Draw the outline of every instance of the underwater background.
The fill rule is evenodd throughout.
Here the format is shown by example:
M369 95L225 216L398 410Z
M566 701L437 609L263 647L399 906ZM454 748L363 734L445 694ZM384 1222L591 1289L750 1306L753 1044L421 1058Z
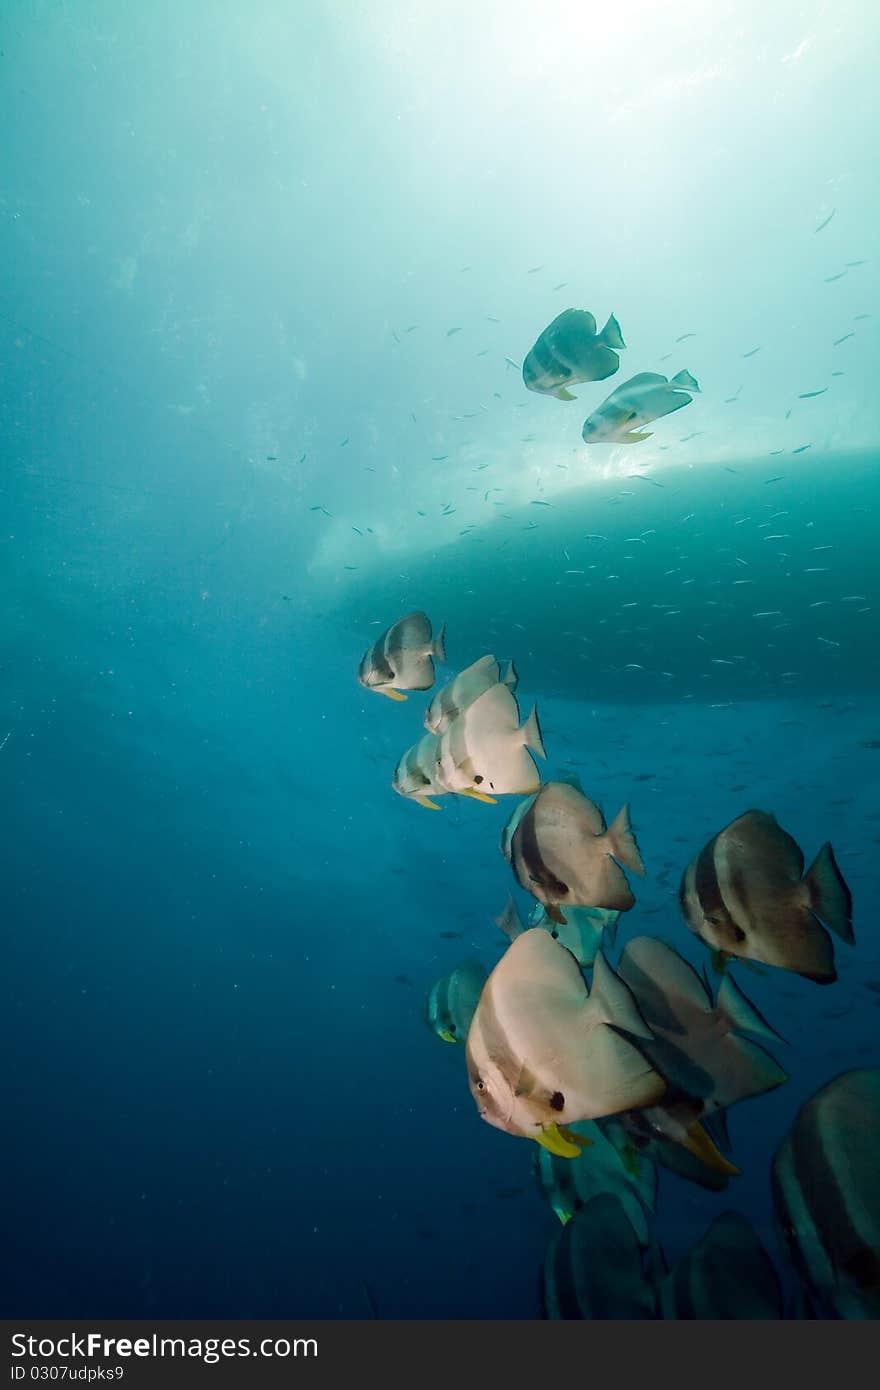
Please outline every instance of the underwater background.
M3 924L5 1307L7 1317L537 1317L540 1261L559 1224L533 1180L534 1146L482 1124L469 1094L461 1049L441 1046L423 1022L426 991L469 953L494 966L506 943L493 922L514 883L497 846L511 808L454 799L431 815L391 791L396 759L420 734L423 703L379 700L355 681L362 652L394 619L417 607L447 626L448 677L487 651L517 661L522 711L538 702L550 776L575 772L609 818L627 801L648 873L617 937L660 934L698 966L707 956L678 913L680 872L710 836L750 806L773 812L811 858L828 838L853 894L856 947L835 943L839 980L828 989L783 971L739 974L748 995L785 1038L786 1085L734 1108L729 1125L739 1177L715 1194L662 1171L655 1229L670 1263L688 1250L722 1209L745 1212L792 1289L770 1205L769 1161L803 1100L843 1069L880 1065L877 847L880 842L880 567L878 563L878 15L867 1L553 5L447 0L150 4L6 0L0 14L0 584L0 898ZM527 393L518 366L544 325L571 304L621 321L627 370L692 371L702 392L639 445L585 447L579 428L603 388L577 387L578 405Z

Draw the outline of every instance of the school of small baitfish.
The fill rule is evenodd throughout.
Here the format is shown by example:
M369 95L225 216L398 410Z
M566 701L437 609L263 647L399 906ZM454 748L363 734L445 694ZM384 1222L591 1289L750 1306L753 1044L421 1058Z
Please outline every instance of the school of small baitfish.
M784 1041L736 984L727 967L731 961L772 965L825 985L836 980L833 934L853 946L852 900L829 843L822 844L808 871L799 845L766 810L750 809L715 834L684 870L678 897L684 922L710 949L717 989L664 940L642 935L628 941L614 968L608 959L620 915L636 905L628 874L646 873L625 804L609 825L575 778L542 782L536 758L547 758L536 709L521 724L515 667L486 654L461 671L432 698L424 717L425 734L402 754L391 780L395 792L431 810L449 793L492 804L501 796L521 797L503 829L500 848L519 886L536 900L526 926L511 897L495 921L509 942L493 971L469 957L430 990L426 1003L427 1025L445 1042L464 1045L468 1082L480 1117L510 1134L537 1141L536 1180L562 1225L547 1251L540 1283L545 1318L779 1319L785 1317L880 1317L880 1185L876 1181L874 1139L880 1131L880 1069L856 1069L833 1078L802 1107L771 1165L774 1208L800 1291L795 1306L787 1310L777 1270L746 1217L723 1211L691 1252L669 1269L652 1228L658 1164L709 1190L722 1191L740 1171L731 1160L726 1110L781 1085L788 1077L767 1048ZM570 385L604 380L617 371L625 341L613 314L598 334L593 314L569 308L542 332L522 364L527 388L570 402ZM394 623L364 654L357 677L362 686L400 702L435 685L435 662L446 663L444 627L435 636L428 615L414 611ZM684 369L672 378L641 372L611 393L588 417L581 432L585 442L637 442L649 436L643 426L690 403L698 384Z

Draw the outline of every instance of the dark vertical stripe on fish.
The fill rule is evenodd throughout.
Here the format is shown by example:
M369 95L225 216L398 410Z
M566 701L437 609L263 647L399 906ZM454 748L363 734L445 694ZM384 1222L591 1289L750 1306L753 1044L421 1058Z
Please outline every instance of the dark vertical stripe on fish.
M513 836L514 846L518 850L522 863L530 881L556 900L562 900L568 895L569 889L567 885L556 877L543 860L538 843L535 822L535 811L540 798L536 797L535 801L520 821ZM528 890L529 885L525 883L521 885Z
M826 1255L834 1269L848 1273L858 1288L864 1290L880 1284L880 1256L870 1249L867 1240L852 1223L841 1187L840 1177L834 1167L829 1147L833 1142L835 1132L826 1125L823 1133L823 1106L814 1103L798 1116L792 1136L792 1168ZM811 1203L821 1193L821 1225Z
M711 920L717 920L725 911L724 902L722 896L715 863L716 835L700 853L697 859L694 877L694 890L704 915Z

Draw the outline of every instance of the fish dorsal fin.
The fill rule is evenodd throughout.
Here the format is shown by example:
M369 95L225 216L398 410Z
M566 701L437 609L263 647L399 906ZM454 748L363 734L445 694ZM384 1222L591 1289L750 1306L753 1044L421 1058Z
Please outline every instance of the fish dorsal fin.
M717 994L716 1005L737 1031L760 1037L776 1043L784 1043L785 1039L773 1028L749 1000L734 980L731 974L727 972L722 979Z
M586 795L582 790L567 779L555 779L553 783L547 783L544 788L548 802L554 803L559 802L565 804L575 816L582 817L590 833L599 836L606 832L607 827L601 808Z
M571 310L570 313L577 316L577 322L579 327L587 334L591 336L596 336L596 320L591 311L583 310Z
M580 777L575 773L567 773L558 776L555 780L566 784L573 788L586 798L586 794Z
M668 384L668 379L661 374L649 372L643 372L635 375L620 385L616 389L616 393L623 393L633 387L638 387L650 385L660 385L664 386Z
M588 1001L593 1004L602 1021L639 1038L651 1040L653 1035L644 1020L629 988L608 963L600 949L594 959L592 984Z
M668 1006L677 1017L676 1001L684 1002L691 1008L705 1015L710 1013L712 1006L712 996L695 970L673 947L654 937L640 936L627 943L621 959L620 968L625 980L630 978L630 963L668 1002ZM633 987L641 993L634 976Z

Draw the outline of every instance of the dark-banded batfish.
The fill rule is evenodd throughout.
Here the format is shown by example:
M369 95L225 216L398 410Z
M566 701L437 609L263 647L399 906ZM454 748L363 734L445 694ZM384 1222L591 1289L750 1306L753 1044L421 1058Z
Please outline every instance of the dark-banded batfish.
M431 798L446 794L446 789L437 779L437 759L440 740L438 735L429 733L404 753L398 763L392 778L392 787L400 795L430 809L440 809Z
M487 690L450 722L442 736L438 754L439 779L448 790L492 803L497 795L529 793L541 785L540 773L528 750L532 749L542 758L546 757L536 708L521 726L517 700L506 684L499 682Z
M660 1304L663 1318L673 1320L781 1320L784 1316L781 1284L775 1266L749 1221L738 1212L730 1210L722 1213L714 1220L698 1244L674 1266L661 1285Z
M549 1320L645 1320L657 1317L656 1291L636 1235L620 1199L610 1192L593 1196L552 1239L542 1266L540 1286L541 1316Z
M512 942L488 978L471 1025L466 1048L469 1085L479 1113L486 1122L513 1135L531 1138L563 1157L575 1157L584 1142L559 1126L658 1102L666 1091L665 1082L647 1061L635 1043L648 1032L629 991L600 953L596 957L590 994L574 957L543 930L526 930Z
M452 972L436 983L429 992L426 1000L425 1015L427 1026L439 1037L446 1042L464 1044L487 976L487 969L476 957L470 957L454 968Z
M398 701L406 700L405 690L426 690L432 686L435 678L434 661L445 662L444 624L435 638L432 638L431 622L423 612L412 612L394 623L364 654L358 672L358 680L361 685Z
M506 685L514 693L519 679L511 661L506 670L502 678L499 665L494 656L486 655L458 674L435 695L429 706L424 718L425 728L437 734L442 734L456 717L462 713L490 688L499 683Z
M729 976L722 978L716 1001L694 969L679 954L660 940L642 935L626 943L617 971L630 989L655 1040L644 1045L647 1056L675 1090L702 1103L701 1116L775 1088L787 1080L787 1075L765 1049L742 1034L777 1042L782 1041Z
M547 782L535 796L517 807L502 833L501 848L521 886L543 903L551 920L565 925L564 907L598 907L620 912L630 909L635 901L621 864L642 876L645 871L630 822L628 805L623 807L609 828L598 807L576 788L564 781Z
M618 351L626 348L617 319L611 315L600 333L596 333L596 320L588 310L567 309L557 316L542 332L524 360L522 368L523 381L528 389L567 401L575 399L566 386L587 382L603 380L616 372L619 366Z
M585 444L641 442L653 433L642 429L644 425L673 412L691 403L693 394L700 389L696 380L688 371L683 370L670 379L660 374L647 372L638 374L616 388L585 421L582 434Z
M825 928L829 928L850 945L854 943L851 894L836 863L830 843L823 844L809 870L804 875L804 857L796 841L781 828L772 814L751 809L716 835L687 867L680 886L680 904L686 924L718 953L784 968L822 984L837 980L832 940Z
M771 1174L774 1207L786 1249L800 1279L821 1304L841 1319L880 1319L880 1183L878 1179L878 1142L880 1138L880 1068L850 1070L832 1079L801 1107L789 1132L775 1154Z

